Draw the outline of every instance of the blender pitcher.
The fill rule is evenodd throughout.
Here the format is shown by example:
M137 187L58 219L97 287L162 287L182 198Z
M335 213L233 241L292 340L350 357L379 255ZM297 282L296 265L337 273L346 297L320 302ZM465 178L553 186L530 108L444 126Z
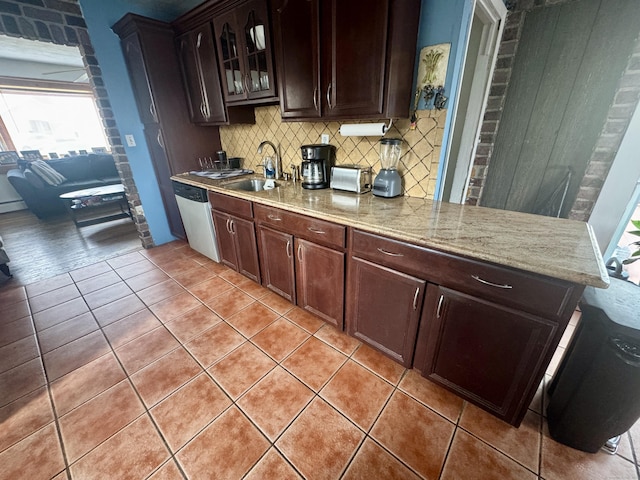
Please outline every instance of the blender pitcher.
M401 153L401 148L402 140L397 138L382 138L380 146L380 155L381 169L375 179L373 184L372 193L377 196L389 198L395 197L400 195L402 191L402 181L397 169Z

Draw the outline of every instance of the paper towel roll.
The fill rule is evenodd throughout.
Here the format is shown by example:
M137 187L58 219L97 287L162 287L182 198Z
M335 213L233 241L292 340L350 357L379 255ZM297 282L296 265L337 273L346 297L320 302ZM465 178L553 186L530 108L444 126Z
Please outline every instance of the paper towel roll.
M340 134L343 136L383 136L387 129L387 125L384 123L371 123L367 124L345 124L341 125L340 130Z

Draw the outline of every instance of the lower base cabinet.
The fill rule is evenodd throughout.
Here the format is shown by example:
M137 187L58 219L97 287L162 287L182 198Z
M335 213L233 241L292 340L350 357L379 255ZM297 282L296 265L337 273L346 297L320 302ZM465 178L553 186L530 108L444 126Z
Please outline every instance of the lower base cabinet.
M425 346L424 355L419 355L423 363L415 366L422 371L423 376L482 406L500 418L512 424L519 424L526 409L527 393L534 385L535 372L539 371L542 361L551 346L551 340L558 327L556 322L509 308L449 289L429 284L418 345Z
M221 258L221 262L238 272L246 276L256 282L260 284L260 273L258 257L256 237L253 222L224 213L213 210L212 212Z
M294 268L294 240L293 235L277 231L260 225L258 229L263 277L263 286L275 292L291 302L295 304L296 300L295 271Z

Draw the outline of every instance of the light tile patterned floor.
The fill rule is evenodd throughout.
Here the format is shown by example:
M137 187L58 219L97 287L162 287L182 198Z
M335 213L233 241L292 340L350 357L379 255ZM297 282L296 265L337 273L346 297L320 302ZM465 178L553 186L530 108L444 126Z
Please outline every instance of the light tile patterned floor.
M633 444L640 445L640 427L625 435L618 455L581 453L552 441L546 430L542 386L519 430L505 424L374 351L232 271L193 252L182 241L149 250L136 252L24 287L0 291L0 479L265 479L547 479L638 479Z

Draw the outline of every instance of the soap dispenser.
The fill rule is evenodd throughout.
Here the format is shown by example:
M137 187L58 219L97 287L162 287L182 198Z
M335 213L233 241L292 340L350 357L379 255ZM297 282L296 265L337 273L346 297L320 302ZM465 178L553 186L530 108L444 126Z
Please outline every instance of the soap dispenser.
M264 159L264 163L265 177L268 179L275 179L275 166L274 168L272 157L267 157Z

